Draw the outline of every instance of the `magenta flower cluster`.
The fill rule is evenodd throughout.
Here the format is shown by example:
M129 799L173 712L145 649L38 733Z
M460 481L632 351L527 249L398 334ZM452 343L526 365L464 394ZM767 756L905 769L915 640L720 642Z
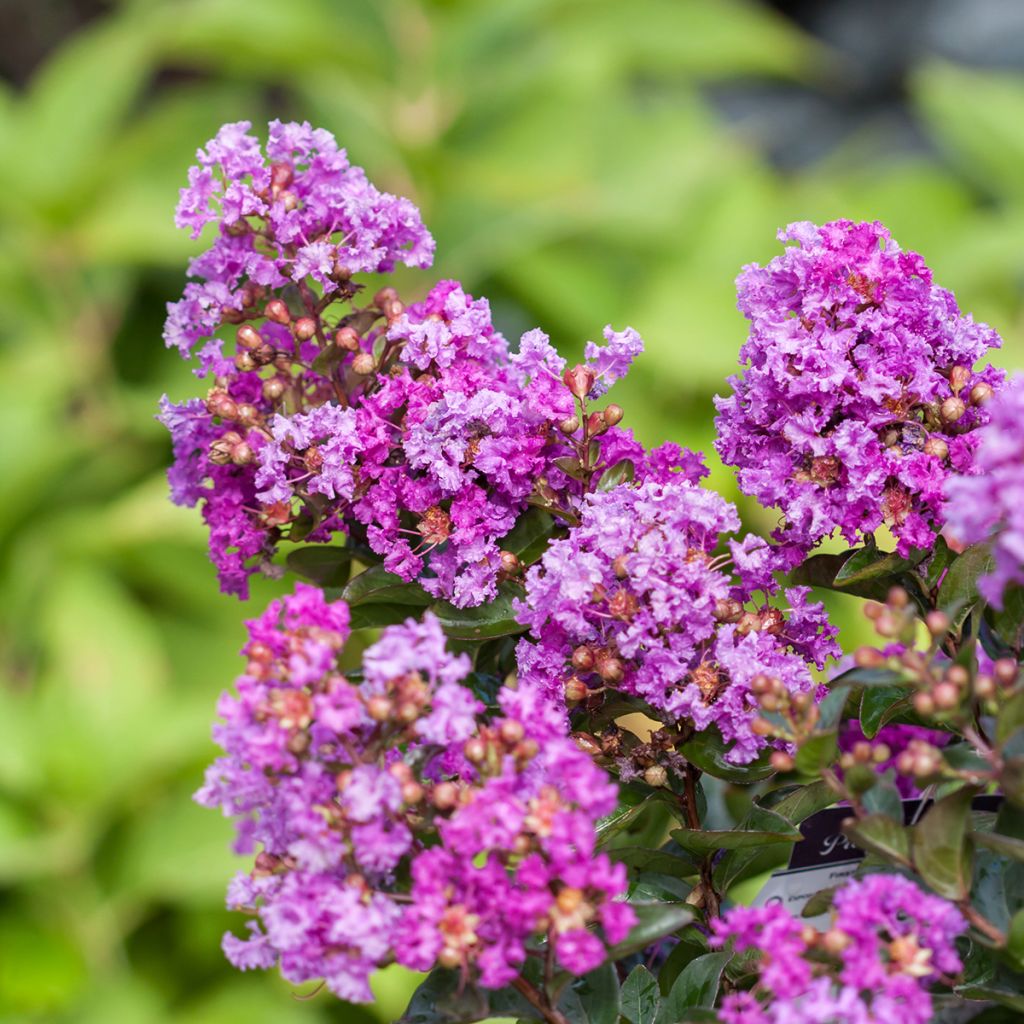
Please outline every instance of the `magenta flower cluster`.
M392 288L381 288L365 306L357 302L363 287L352 275L387 272L398 262L425 267L434 247L411 203L376 191L326 132L274 121L264 157L247 124L228 125L201 153L179 204L178 223L197 231L214 222L219 232L211 248L192 264L185 298L170 307L165 339L188 356L201 340L200 369L216 378L205 400L163 405L161 419L172 433L175 461L170 473L174 501L201 505L210 531L210 552L225 591L246 596L250 574L269 565L280 539L326 542L343 531L406 581L418 578L430 593L466 607L494 597L501 567L499 541L539 491L560 497L550 508L567 513L585 488L584 473L568 475L563 461L594 442L598 450L585 469L591 477L626 456L641 464L645 453L615 421L572 423L576 399L560 359L540 331L529 332L515 355L492 325L488 303L467 295L456 281L440 281L423 301L406 309ZM643 345L635 331L605 329L606 345L588 344L585 394L596 399L623 374ZM220 328L235 332L236 353L227 359Z
M473 972L485 987L503 987L519 973L530 944L547 938L561 967L583 974L603 962L606 942L620 942L635 920L629 906L619 901L626 888L626 868L595 852L595 821L615 808L616 790L608 778L564 733L564 724L533 707L529 692L506 691L500 698L505 710L488 718L467 683L469 658L447 652L439 623L431 616L388 628L363 655L361 670L345 675L338 662L348 635L349 612L344 602L327 603L319 589L301 585L250 623L246 671L221 699L215 737L226 753L210 767L198 801L237 819L236 851L255 855L253 870L234 878L227 903L253 915L248 937L224 936L225 953L239 969L278 967L294 983L321 978L341 998L362 1003L372 998L367 979L375 968L395 961L421 971L439 964Z
M715 725L731 748L727 757L738 764L752 761L767 743L750 728L760 712L752 684L758 676L779 680L791 695L816 692L810 668L838 654L834 628L828 625L822 605L807 602L808 587L785 590L786 608L752 600L759 591L766 597L778 589L772 574L778 563L772 547L758 537L730 540L720 552L721 535L739 530L737 510L717 494L697 486L696 471L650 477L636 487L621 487L586 497L579 525L549 547L541 561L526 574L527 598L517 606L518 620L530 630L517 651L521 679L559 701L564 693L579 701L608 687L639 697L662 719L701 731Z
M967 544L979 543L992 538L993 571L979 580L980 592L996 607L1002 608L1005 589L1012 584L1024 584L1024 375L1016 375L993 401L990 407L990 422L979 431L979 443L971 476L952 477L946 484L946 513L950 532L960 541Z
M719 1016L724 1024L788 1024L792 1022L843 1022L847 1024L926 1024L934 1016L929 984L957 975L963 967L954 944L967 925L956 906L924 891L902 876L876 874L845 883L835 894L832 928L823 935L776 904L759 908L736 907L712 923L714 945L731 942L737 951L760 950L757 984L751 990L731 993L724 998Z
M740 488L766 506L778 506L785 520L775 537L791 547L793 561L837 529L851 544L888 525L902 554L931 545L943 522L942 497L946 480L969 469L978 438L976 429L988 420L984 405L1004 376L992 366L974 367L1000 340L994 330L960 313L952 293L933 284L931 272L917 253L901 250L881 224L840 220L818 227L809 223L792 224L778 235L781 241L795 243L765 266L747 265L738 279L739 308L750 322L750 336L740 354L747 367L730 381L733 393L717 399L717 449L726 463L738 468Z

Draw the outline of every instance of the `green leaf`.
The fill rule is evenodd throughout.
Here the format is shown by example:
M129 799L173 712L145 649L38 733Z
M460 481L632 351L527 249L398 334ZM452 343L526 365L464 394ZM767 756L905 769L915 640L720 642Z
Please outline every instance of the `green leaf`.
M622 459L603 472L597 485L597 490L603 492L611 490L623 484L632 482L635 470L633 462L629 459Z
M521 590L508 583L502 583L499 588L499 594L494 600L479 606L467 608L459 608L445 601L436 602L431 609L438 618L445 633L450 638L464 640L482 640L514 635L524 632L524 627L517 622L513 609L513 599L521 594Z
M800 831L778 812L763 807L758 807L751 811L750 820L758 830L714 830L680 829L671 831L671 837L684 849L698 856L721 850L747 849L775 843L791 843L802 839Z
M355 630L373 628L380 628L404 622L409 618L418 615L418 608L405 604L371 602L352 607L350 611L350 629Z
M863 733L869 739L874 738L883 726L902 711L911 708L908 696L911 692L910 687L900 686L867 687L862 694L860 709L860 722Z
M1000 709L996 721L996 742L1001 746L1007 742L1016 732L1024 726L1024 689L1013 694Z
M631 846L629 847L617 847L609 851L612 858L631 868L642 871L668 875L674 877L686 877L694 874L699 865L692 858L680 856L662 849L654 850L641 847Z
M834 763L838 755L838 747L837 734L835 730L813 735L799 747L795 758L796 770L807 776L819 776L822 769Z
M312 545L295 549L287 554L286 563L289 570L302 577L322 587L343 587L348 582L351 568L351 552L346 548L323 545Z
M980 599L977 584L980 577L991 572L993 565L990 545L985 543L972 546L966 549L953 560L941 586L938 597L940 607L947 611L955 626L962 624Z
M840 886L836 885L820 890L808 899L801 911L801 916L807 918L816 917L828 912L832 906L834 897Z
M871 688L884 687L892 687L900 685L904 682L904 675L891 669L881 668L864 668L856 667L833 677L830 683L830 688L835 688L840 685L858 686Z
M876 775L877 783L862 795L861 800L866 810L870 813L883 814L899 822L903 816L903 810L902 799L894 784Z
M380 603L413 607L427 607L433 599L417 583L409 583L380 566L371 566L351 579L342 592L343 598L351 607L366 603Z
M924 584L931 591L937 584L955 556L944 537L940 535L936 539L931 556L924 563Z
M972 867L971 848L968 837L971 802L976 791L971 787L964 787L935 803L913 829L913 858L915 867L930 887L938 894L952 900L964 899L968 894Z
M1015 962L1015 966L1019 969L1024 963L1024 910L1018 910L1012 917L1007 933L1006 951Z
M664 1002L658 1024L673 1024L682 1019L686 1010L698 1007L713 1007L716 1001L724 968L731 958L731 954L726 952L715 952L702 955L690 961L677 978Z
M1004 590L1002 610L990 609L995 633L1006 646L1019 654L1024 648L1024 587L1012 586Z
M656 904L632 904L638 921L624 941L609 949L609 960L614 961L621 959L650 945L657 940L680 930L693 921L694 913L691 907L683 903L660 903Z
M894 553L885 553L873 547L863 547L856 550L846 559L836 575L834 581L837 588L849 590L876 580L884 580L890 583L905 571L914 567L924 556L925 552L912 559L903 558Z
M661 998L656 979L642 964L636 966L630 973L623 984L620 995L620 1012L622 1017L631 1024L654 1024L661 1007Z
M612 963L606 963L578 979L572 985L583 1009L587 1024L618 1024L620 1004L620 992L618 976Z
M971 838L975 845L987 848L1003 856L1024 862L1024 840L1003 835L997 832L991 832L976 830L971 833Z
M886 860L906 867L910 867L910 838L907 830L895 820L883 814L870 814L858 822L851 818L852 824L844 824L843 831L857 846Z
M766 778L774 773L769 761L769 754L764 753L751 763L743 765L734 764L726 759L726 755L731 748L725 743L717 729L712 727L697 734L680 747L680 751L686 759L706 773L718 779L744 785L751 784Z
M555 521L549 513L537 508L530 508L519 517L512 530L498 542L499 548L515 554L525 566L531 565L542 556L557 529Z

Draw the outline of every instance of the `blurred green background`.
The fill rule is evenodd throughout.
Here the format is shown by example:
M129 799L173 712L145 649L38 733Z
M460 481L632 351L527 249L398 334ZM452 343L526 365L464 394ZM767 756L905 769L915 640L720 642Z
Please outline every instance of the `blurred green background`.
M192 244L172 227L172 209L194 151L227 119L305 118L331 129L380 186L415 197L438 240L437 270L492 298L496 320L510 338L540 323L570 356L607 323L636 326L648 351L616 396L641 439L711 447L711 396L732 369L745 327L734 306L733 280L741 264L773 256L775 229L794 219L883 218L903 245L919 250L966 307L1004 333L1004 365L1024 363L1024 6L1008 2L766 3L714 0L527 0L416 3L411 0L26 0L0 3L0 280L2 284L0 575L0 1021L217 1024L387 1020L401 1012L411 979L385 973L378 1008L356 1011L322 996L304 1005L275 977L237 975L222 961L223 889L233 865L227 824L189 801L214 750L208 738L215 696L235 675L246 607L218 594L197 515L165 501L166 436L152 418L158 396L199 393L187 367L160 343L163 303L178 296ZM851 647L863 633L852 608L836 608ZM733 479L712 460L714 484L735 498ZM433 274L406 277L408 294L426 291ZM743 505L750 526L770 529L770 517ZM266 583L256 585L256 607L271 593Z

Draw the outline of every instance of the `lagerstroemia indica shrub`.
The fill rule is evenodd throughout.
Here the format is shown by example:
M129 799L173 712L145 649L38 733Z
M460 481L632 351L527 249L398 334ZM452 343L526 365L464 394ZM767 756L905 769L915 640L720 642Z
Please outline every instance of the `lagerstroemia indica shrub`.
M214 736L222 749L196 799L232 818L245 868L228 886L228 904L249 918L223 945L237 968L277 968L291 983L317 982L347 1001L370 1002L372 972L393 962L427 973L405 1017L422 1024L499 1017L593 1024L921 1022L990 1005L1024 1013L1024 694L1024 385L984 361L999 337L961 312L918 255L901 249L879 223L792 224L780 256L739 276L739 305L751 324L739 371L717 402L718 449L746 492L780 516L771 538L744 533L736 508L705 486L702 457L671 442L647 451L621 423L627 413L604 396L643 351L636 331L611 327L570 367L539 329L510 344L493 325L487 301L443 280L408 305L385 277L398 265L428 268L435 246L413 203L378 191L325 131L274 121L264 146L245 123L228 125L200 152L178 206L177 223L213 241L191 264L183 298L169 305L165 341L196 362L207 394L161 408L173 442L172 499L201 507L221 588L245 598L252 573L301 578L250 622L242 673L220 702ZM857 873L798 907L750 904L757 878L784 866L808 818L837 806ZM812 587L863 597L879 643L846 654ZM838 554L817 549L836 535L853 547Z

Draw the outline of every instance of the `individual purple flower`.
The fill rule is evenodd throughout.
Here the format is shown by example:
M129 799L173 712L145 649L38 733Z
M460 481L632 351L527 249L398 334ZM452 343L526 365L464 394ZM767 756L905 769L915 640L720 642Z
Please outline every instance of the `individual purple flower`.
M978 445L971 474L949 479L946 483L946 514L949 530L958 540L967 545L992 540L993 571L979 579L979 588L988 601L1001 608L1007 586L1024 584L1024 375L1017 374L986 408L991 421L978 431Z
M954 942L967 929L962 914L952 903L923 892L916 884L899 875L877 874L844 883L835 894L832 927L823 935L779 906L756 908L736 907L712 922L712 946L732 942L735 951L760 950L757 982L752 990L727 994L719 1012L723 1024L788 1024L795 1021L846 1022L899 1021L908 1024L928 1024L934 1011L928 986L935 981L949 981L963 969Z
M729 571L730 554L715 554L721 535L739 529L739 518L733 505L681 475L663 482L653 479L587 497L579 521L566 538L553 542L538 564L527 573L527 598L516 606L519 620L531 630L518 649L520 680L560 701L563 694L574 702L588 700L591 690L616 689L639 697L666 722L702 731L714 725L730 745L730 760L749 763L767 744L750 726L758 714L755 680L766 676L776 680L792 695L817 691L809 663L822 667L826 659L839 653L821 606L806 604L806 588L786 592L791 612L764 603L747 609L756 588L772 593L777 589L755 544L733 547L738 562L736 576Z
M795 224L780 233L779 240L796 242L766 266L748 265L738 279L739 307L750 322L750 335L739 356L747 368L729 381L734 393L716 399L719 455L738 470L739 487L766 506L778 506L785 520L774 536L786 544L792 562L837 529L851 544L887 525L901 554L930 545L943 523L942 493L947 478L968 471L978 439L977 428L988 420L984 404L1003 379L1002 372L988 365L976 370L974 365L1001 342L994 330L961 314L951 293L933 284L930 271L918 254L901 250L881 224L838 221L821 226Z

